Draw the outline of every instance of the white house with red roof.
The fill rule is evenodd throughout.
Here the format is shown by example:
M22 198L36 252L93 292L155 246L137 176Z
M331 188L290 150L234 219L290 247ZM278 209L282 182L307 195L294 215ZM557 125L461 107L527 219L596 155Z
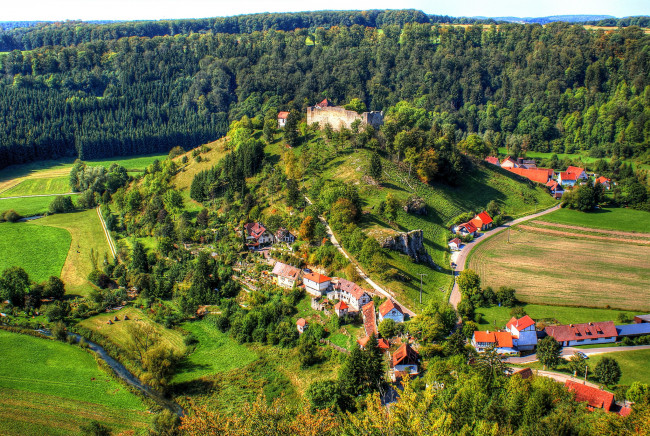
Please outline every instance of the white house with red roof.
M537 334L535 322L530 316L526 315L523 317L518 319L513 316L506 325L506 331L511 334L513 342L513 347L520 351L529 351L534 349L537 343Z
M457 251L461 250L462 242L459 238L455 238L451 240L450 240L448 244L449 248L453 251Z
M278 286L290 289L299 283L302 272L301 270L295 267L285 264L281 262L276 262L272 271L272 275L275 276L276 282Z
M249 223L245 224L244 229L246 237L247 244L253 247L270 243L273 243L273 236L261 223L257 222L255 223Z
M303 275L303 282L306 291L315 296L320 296L324 295L331 285L331 278L319 273L312 272Z
M564 193L564 189L562 187L558 182L554 180L551 180L546 183L546 185L549 189L552 196L556 199L560 199Z
M397 323L401 323L404 322L404 313L401 307L395 302L391 299L387 299L386 301L379 306L379 322L381 322L385 319L391 319Z
M499 166L500 167L501 165L499 159L496 157L490 156L485 158L485 161L493 165Z
M611 180L603 176L599 176L601 177L596 178L594 182L594 185L600 184L608 190L611 188Z
M474 217L470 222L473 225L479 230L486 230L492 227L493 221L489 214L485 210Z
M334 282L332 287L332 291L328 292L327 298L333 300L337 299L344 301L355 310L358 310L366 304L371 301L371 297L369 293L355 283L339 277L338 281Z
M587 180L588 178L584 168L577 167L573 166L568 166L567 170L566 171L567 173L572 174L576 177L576 180Z
M478 230L476 226L470 222L465 222L467 223L462 223L457 225L452 228L452 233L457 234L464 236L473 235L471 236L476 236Z
M297 329L299 333L300 334L301 334L307 329L308 325L307 321L303 318L299 318L296 323Z
M544 329L546 334L553 337L563 346L567 346L584 345L598 343L611 343L616 341L618 334L616 327L611 320L606 322L594 322L579 324L562 325L554 326L549 326Z
M399 373L418 374L419 355L417 351L412 348L408 343L403 343L392 355L390 365L395 378Z
M574 173L564 172L560 172L557 179L558 183L564 187L570 187L574 186L577 182L577 177Z
M344 302L346 301L340 301L334 306L334 310L336 314L339 318L348 316L348 312L349 306Z
M512 334L508 332L475 331L471 341L472 346L480 353L485 351L490 348L494 347L498 354L517 354L517 351L514 347Z
M517 168L518 166L516 161L509 156L508 156L501 162L500 166L503 168Z
M277 118L278 120L278 128L284 128L286 124L287 119L289 115L289 112L285 111L280 111Z

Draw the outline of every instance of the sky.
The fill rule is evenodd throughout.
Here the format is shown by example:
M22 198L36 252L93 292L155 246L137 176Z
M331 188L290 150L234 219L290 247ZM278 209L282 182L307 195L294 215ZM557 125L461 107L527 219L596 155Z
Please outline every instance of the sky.
M323 9L337 10L390 9L412 8L421 10L429 14L457 16L480 16L495 17L502 16L535 17L572 14L594 14L621 17L633 15L650 15L650 0L467 0L355 0L332 0L308 4L303 0L283 0L274 2L269 0L97 0L31 0L27 3L11 2L11 7L4 7L0 17L0 21L56 21L69 19L94 20L127 20L212 17L264 12L292 12ZM310 8L311 4L318 5Z

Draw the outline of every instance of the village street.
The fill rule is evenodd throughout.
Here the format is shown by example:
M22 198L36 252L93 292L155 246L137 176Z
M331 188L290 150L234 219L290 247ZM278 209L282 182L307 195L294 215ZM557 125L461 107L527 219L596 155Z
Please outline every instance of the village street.
M454 276L458 275L463 270L464 270L467 257L473 248L480 242L485 240L494 235L503 231L512 226L520 223L552 212L560 208L559 204L551 208L534 214L533 214L519 218L504 224L498 227L485 232L479 237L464 245L457 256L455 258L456 267L454 269ZM461 295L457 284L455 281L449 300L450 303L455 309L461 300Z
M563 358L568 359L577 351L581 352L587 355L594 355L610 353L639 350L650 349L650 345L641 345L639 346L621 346L615 347L583 348L566 347L562 348L561 355ZM529 363L539 360L535 354L523 357L511 357L505 360L507 363L518 364Z
M338 242L332 230L324 217L319 215L320 220L326 228L327 234L331 242L355 267L359 276L365 280L376 292L394 301L402 307L404 312L407 313L411 317L415 316L415 313L399 301L387 291L382 288L367 275L361 268L354 258L348 255L348 254ZM305 196L305 200L311 205L313 204L309 198Z

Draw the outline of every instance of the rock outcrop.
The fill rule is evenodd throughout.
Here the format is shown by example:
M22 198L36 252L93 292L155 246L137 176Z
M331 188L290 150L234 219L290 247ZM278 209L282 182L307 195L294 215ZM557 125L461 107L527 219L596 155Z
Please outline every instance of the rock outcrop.
M416 262L436 266L423 244L423 231L421 230L415 230L405 233L399 233L396 235L383 239L380 243L382 247L397 251L407 255Z
M416 195L411 195L407 200L403 208L408 213L412 213L420 215L427 215L427 206L425 201L420 197Z

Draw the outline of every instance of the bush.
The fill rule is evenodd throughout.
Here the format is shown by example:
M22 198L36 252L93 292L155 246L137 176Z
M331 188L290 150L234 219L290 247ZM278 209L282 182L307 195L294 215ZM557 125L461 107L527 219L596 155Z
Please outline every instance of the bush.
M13 210L9 210L4 212L0 218L0 222L7 221L5 222L10 222L14 223L18 221L23 217L17 213L17 212Z
M67 337L67 334L65 324L60 321L56 323L52 326L51 332L53 337L57 340L61 341L65 341Z

